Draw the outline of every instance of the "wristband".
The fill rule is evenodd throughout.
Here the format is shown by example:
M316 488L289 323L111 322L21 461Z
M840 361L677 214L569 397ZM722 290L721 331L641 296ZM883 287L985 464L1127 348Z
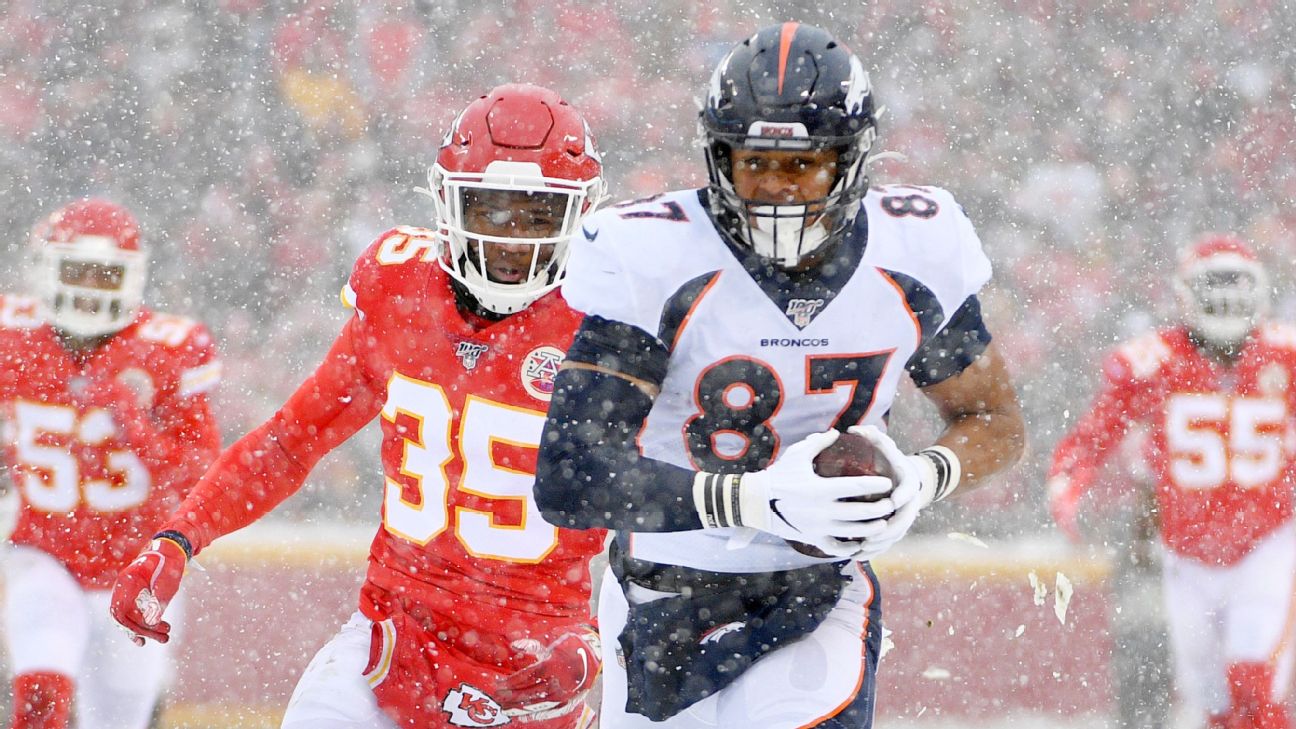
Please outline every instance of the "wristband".
M961 463L957 455L947 447L935 445L919 451L916 455L923 458L931 464L934 487L931 503L943 500L956 490L961 480Z
M171 530L166 530L153 535L153 539L167 539L178 545L186 555L186 560L192 560L193 556L193 551L191 543L184 535L177 531Z
M693 487L693 496L695 508L705 529L711 529L744 526L742 519L741 491L739 487L741 480L741 474L718 474L699 471L694 478Z

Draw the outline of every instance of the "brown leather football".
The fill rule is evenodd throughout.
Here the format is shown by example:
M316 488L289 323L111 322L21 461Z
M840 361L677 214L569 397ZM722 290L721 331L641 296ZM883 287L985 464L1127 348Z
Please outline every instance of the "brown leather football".
M875 465L875 448L862 436L844 431L833 444L819 453L814 460L815 473L824 477L879 475Z
M874 447L862 436L844 431L833 444L819 453L813 461L815 472L824 477L879 475L876 464ZM813 546L791 540L787 540L790 545L799 552L806 555L820 558L830 556ZM873 497L860 497L864 500L880 500L884 495Z

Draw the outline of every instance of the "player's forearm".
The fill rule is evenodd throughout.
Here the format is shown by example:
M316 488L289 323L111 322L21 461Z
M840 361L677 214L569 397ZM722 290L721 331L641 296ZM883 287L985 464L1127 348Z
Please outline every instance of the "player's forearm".
M631 381L613 374L582 368L565 368L558 376L539 452L535 490L536 500L547 521L562 528L601 528L645 532L696 530L703 526L693 504L694 471L640 455L635 439L652 404L651 399Z
M991 342L975 360L956 374L923 388L923 392L937 407L947 427L935 444L948 448L958 460L956 471L961 471L958 491L974 488L992 475L1008 468L1019 460L1025 445L1025 430L1020 404L1005 361L996 344Z
M300 488L310 471L313 461L308 465L297 461L281 445L278 437L282 424L273 419L243 438L220 455L190 492L161 530L179 532L189 540L195 555L216 539L249 525L268 513Z
M1001 411L987 411L956 415L948 421L947 428L937 440L935 445L946 446L958 457L962 473L958 491L968 490L986 482L987 478L1012 466L1020 459L1025 447L1025 431L1020 409L1007 408Z
M316 371L301 384L281 409L271 419L224 451L183 502L168 526L191 540L195 554L218 537L251 524L298 490L318 461L370 421L381 408L381 402L371 387L352 346L352 336L357 320L350 321Z
M1055 448L1053 460L1048 473L1049 477L1065 475L1073 487L1082 491L1088 488L1095 475L1114 451L1114 447L1125 437L1131 422L1139 419L1139 414L1127 389L1109 383L1095 399L1085 414L1061 440Z

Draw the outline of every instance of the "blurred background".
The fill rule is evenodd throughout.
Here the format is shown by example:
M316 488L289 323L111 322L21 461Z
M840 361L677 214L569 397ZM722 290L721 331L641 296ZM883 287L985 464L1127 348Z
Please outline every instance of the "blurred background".
M1025 404L1032 443L1024 463L997 483L924 517L918 528L938 537L951 531L1049 548L1054 543L1041 484L1052 445L1092 396L1100 356L1116 342L1174 316L1168 281L1177 249L1205 230L1233 230L1256 245L1273 268L1280 317L1296 315L1291 262L1296 255L1295 37L1296 9L1272 0L1069 2L1046 0L765 2L761 0L656 1L522 0L241 0L145 1L0 0L0 218L7 231L0 285L22 291L27 232L37 218L77 195L108 195L135 210L152 253L151 305L200 319L214 330L226 365L217 410L227 443L267 418L318 361L346 316L336 297L356 255L380 232L397 224L428 225L433 212L411 188L422 184L445 127L466 103L502 81L525 81L552 86L586 115L603 150L613 197L631 198L704 182L705 170L696 141L696 110L711 68L732 44L763 25L794 18L826 27L861 55L883 107L879 146L906 156L873 167L875 181L946 186L963 203L997 269L983 298L992 330L1008 357ZM273 518L293 522L376 523L382 479L372 430L342 447ZM1108 495L1093 500L1091 531L1110 546L1124 544L1139 503L1131 473L1116 472ZM933 414L910 388L895 409L895 427L903 444L920 445L932 437Z

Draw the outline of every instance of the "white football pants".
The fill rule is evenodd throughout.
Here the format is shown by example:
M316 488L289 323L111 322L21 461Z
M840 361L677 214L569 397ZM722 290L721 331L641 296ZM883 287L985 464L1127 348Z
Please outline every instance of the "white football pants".
M1291 632L1296 626L1296 611L1293 604L1293 589L1296 584L1296 523L1288 523L1260 542L1252 552L1236 564L1224 567L1208 566L1165 550L1163 565L1165 607L1174 658L1176 686L1182 698L1194 711L1220 714L1227 710L1230 702L1226 674L1228 665L1240 662L1262 662L1275 666L1277 698L1285 695L1291 682L1294 656Z
M357 611L330 641L322 647L306 668L293 693L281 725L282 729L396 729L395 723L382 712L364 674L370 653L372 621Z
M79 729L146 729L170 671L169 657L184 614L179 596L167 609L167 620L173 624L172 642L164 645L149 640L143 648L133 644L127 632L110 617L110 590L85 590L57 560L43 551L30 547L6 545L7 553L3 556L5 585L4 632L12 673L55 672L71 677L75 681L74 722Z

